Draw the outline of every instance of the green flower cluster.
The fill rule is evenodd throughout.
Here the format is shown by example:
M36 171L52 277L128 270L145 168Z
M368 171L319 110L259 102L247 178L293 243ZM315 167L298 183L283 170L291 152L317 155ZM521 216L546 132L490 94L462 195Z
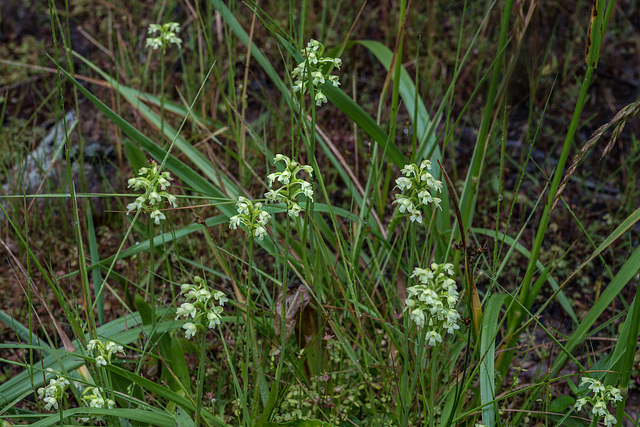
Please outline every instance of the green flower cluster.
M51 378L47 386L39 388L37 392L39 396L45 403L45 409L50 411L52 407L57 410L59 407L59 402L64 399L66 389L67 389L70 383L67 379L58 375L57 378Z
M336 87L340 85L337 75L324 74L320 68L325 64L332 64L339 70L343 61L339 58L323 57L324 47L319 41L311 39L308 43L306 48L300 51L305 60L297 65L292 72L292 78L295 80L293 88L293 92L300 92L305 93L308 89L308 83L310 78L315 90L314 100L315 100L317 107L327 102L327 98L319 87L328 80Z
M85 388L82 394L81 399L88 407L95 408L106 408L111 409L115 407L115 401L111 399L105 399L103 396L103 391L98 387L89 386ZM87 422L91 419L88 417L84 417L80 419L84 422ZM102 417L94 417L95 420L100 420Z
M239 196L236 204L238 215L232 216L230 219L229 227L236 230L238 226L250 232L252 237L262 241L265 235L267 235L266 225L271 217L269 213L262 210L262 203L254 203L242 196Z
M105 366L111 363L111 359L114 353L118 353L125 354L123 346L116 344L115 342L109 341L106 344L99 340L95 339L94 340L90 340L87 346L87 350L95 356L95 361L98 366Z
M450 334L461 327L457 324L462 318L455 308L459 298L455 280L451 278L453 274L453 265L448 263L439 264L433 263L429 269L415 268L411 278L416 278L420 284L407 288L406 310L411 309L410 318L419 328L428 327L427 338L429 346L435 346L442 342L442 335L445 331Z
M419 208L431 204L441 209L440 205L441 199L432 196L432 191L442 192L442 182L436 179L427 171L431 169L431 162L428 160L423 160L419 167L415 164L407 164L401 171L404 176L397 179L395 188L399 188L404 193L396 195L396 199L393 203L398 204L400 213L409 213L411 222L415 222L422 223L422 213Z
M146 47L151 48L155 50L160 49L164 50L172 44L176 45L180 49L182 41L177 35L180 31L180 24L172 22L161 25L153 24L149 25L148 34L151 35L158 33L160 34L155 37L150 37L146 39Z
M617 424L617 419L607 410L607 404L612 401L617 402L622 400L622 396L620 390L610 385L604 386L601 382L589 377L582 377L580 386L588 385L588 390L593 392L593 397L587 397L578 399L575 405L575 409L579 411L588 403L592 405L592 412L593 416L604 417L604 424L608 427Z
M265 197L268 202L280 202L286 204L289 217L298 217L301 210L301 208L297 201L299 195L302 194L313 202L313 190L310 182L313 174L313 167L306 165L302 165L281 154L277 154L274 159L274 164L281 162L285 165L283 172L276 172L267 176L268 184L271 190L265 193ZM298 173L302 171L307 173L309 181L297 177ZM273 189L273 185L276 180L281 186L277 189Z
M176 311L176 320L181 317L189 321L184 324L186 338L189 339L194 336L199 328L204 329L204 323L207 322L207 327L212 329L221 323L221 315L224 305L228 300L224 293L220 291L209 291L206 281L199 276L195 276L194 279L195 284L185 284L181 285L181 292L187 300Z
M153 210L150 216L156 225L161 223L159 222L167 218L160 209L163 205L163 198L172 206L176 208L176 197L165 191L170 184L171 176L169 172L158 173L158 165L154 162L150 162L150 166L141 168L138 172L139 176L128 179L128 188L133 187L134 190L144 189L146 193L136 198L136 201L127 205L128 214L132 211L145 208ZM153 181L157 178L157 181Z

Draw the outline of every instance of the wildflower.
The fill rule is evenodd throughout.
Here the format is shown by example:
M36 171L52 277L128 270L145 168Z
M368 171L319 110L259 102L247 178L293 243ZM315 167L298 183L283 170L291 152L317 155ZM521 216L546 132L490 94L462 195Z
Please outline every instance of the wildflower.
M328 101L327 97L324 95L320 89L318 89L315 94L314 99L316 101L316 105L320 107L323 103L327 103Z
M207 286L206 281L199 276L195 276L194 279L195 284L185 284L181 285L181 292L189 301L182 304L176 311L176 319L182 317L188 321L182 327L185 331L186 338L189 339L196 334L199 326L204 327L206 321L206 327L213 328L221 324L221 317L224 303L228 301L224 293L218 290L210 291Z
M64 398L66 390L70 383L67 379L59 375L55 378L51 378L48 385L37 390L38 396L42 399L45 404L45 410L58 409L59 407L59 402Z
M115 401L111 399L105 399L103 396L103 392L101 388L97 387L90 386L85 388L82 394L81 399L87 406L94 408L107 408L111 409L115 407ZM83 419L83 421L87 422L88 418Z
M217 325L221 323L220 313L222 313L223 309L221 306L211 308L207 314L207 318L209 322L208 327L212 329Z
M431 346L435 346L440 343L442 342L442 338L440 334L438 332L432 331L428 331L427 336L428 344Z
M155 37L149 37L146 41L146 47L149 47L155 50L160 49L164 52L166 48L173 44L180 48L182 41L177 35L180 31L180 24L173 22L172 22L161 25L153 24L149 25L148 34L151 35L158 33L160 34Z
M407 288L408 297L405 302L405 311L410 309L410 318L418 328L428 327L427 340L429 345L434 346L442 342L442 336L445 332L451 334L460 328L459 324L461 317L455 308L458 302L458 294L455 281L449 276L453 275L453 266L447 263L439 264L433 263L428 269L420 268L415 268L411 277L416 279L418 284Z
M153 211L150 216L154 221L154 222L157 226L162 220L166 219L166 216L158 209L157 209Z
M416 309L412 310L410 315L411 319L415 322L418 327L423 327L425 322L425 316L423 310L420 308L414 308Z
M151 161L149 167L144 167L139 169L137 177L130 178L128 181L128 188L133 187L134 190L143 190L145 194L138 196L134 202L127 205L127 214L134 210L147 209L152 210L151 217L156 225L167 218L161 210L165 201L172 207L177 207L176 197L164 190L170 185L172 178L169 172L159 172L157 164Z
M290 217L298 217L302 209L298 202L298 196L302 194L311 201L313 201L313 188L310 181L313 175L313 168L307 165L300 164L281 154L277 154L274 158L274 164L284 163L284 170L280 172L275 172L266 177L271 188L276 181L282 185L278 188L269 190L264 196L268 202L279 202L284 203L287 207L287 212ZM301 172L305 172L308 176L308 181L297 176Z
M116 342L108 341L105 345L101 340L95 339L88 342L87 348L88 352L95 355L95 361L96 365L101 366L105 366L111 363L111 361L113 354L118 353L125 354L124 347L115 343Z
M196 308L193 304L189 303L184 303L177 309L176 314L176 319L177 319L181 316L187 317L190 316L195 319L196 312Z
M593 414L596 415L600 416L604 416L608 413L605 402L600 400L595 403L592 409Z
M617 420L613 415L609 414L608 413L605 417L604 422L607 427L609 427L617 424Z
M605 394L609 396L611 401L617 402L623 400L620 390L616 388L612 387L611 388L606 390Z
M124 355L124 349L122 345L118 345L114 342L110 341L108 341L105 347L108 353L123 353Z
M197 326L194 324L190 322L183 324L183 328L185 329L185 335L187 339L189 339L193 336L194 336L197 331Z
M587 386L587 390L594 395L577 399L575 406L576 411L580 411L588 403L592 405L591 413L592 413L594 417L603 417L606 426L610 426L616 424L617 422L616 418L608 412L607 404L612 401L615 402L622 400L622 396L620 390L610 385L604 386L602 382L589 377L583 377L581 380L580 386Z
M431 162L428 160L423 160L419 167L415 164L407 164L401 169L402 176L396 179L396 187L403 193L396 195L396 199L393 203L399 205L399 213L406 213L410 215L410 221L415 222L422 223L422 216L421 207L429 205L433 205L435 209L440 208L441 198L433 197L432 192L442 192L442 182L437 180L427 171L431 169Z
M292 72L292 78L295 79L293 86L293 92L300 92L304 93L308 88L308 84L310 79L315 91L314 99L317 106L320 106L328 101L321 89L320 86L329 81L335 87L340 85L339 76L323 73L322 68L326 63L339 69L343 61L339 58L323 57L324 46L316 40L311 39L301 53L305 60L297 65Z
M397 187L402 191L406 189L410 189L412 184L412 182L409 178L403 177L401 177L396 180Z
M224 293L220 291L217 290L212 293L213 298L218 301L218 303L222 306L224 306L225 303L228 302L228 299Z
M410 217L410 221L415 222L422 223L422 216L421 212L415 209L412 211L411 212Z
M291 217L298 217L301 210L301 207L296 203L292 203L288 211L288 215Z
M262 210L262 203L254 203L242 196L239 196L236 204L238 215L232 216L230 219L229 227L236 230L238 226L240 226L249 232L252 237L263 241L264 236L268 234L265 226L271 217L270 214Z

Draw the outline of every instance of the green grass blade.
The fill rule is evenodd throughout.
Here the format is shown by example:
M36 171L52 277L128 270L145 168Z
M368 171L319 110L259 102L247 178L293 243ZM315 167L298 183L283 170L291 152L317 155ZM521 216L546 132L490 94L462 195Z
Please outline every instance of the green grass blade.
M99 269L94 269L92 272L92 280L94 288L94 295L97 295L97 300L96 305L99 323L103 325L105 320L104 313L104 294L101 292L102 282L101 274ZM87 209L87 235L89 246L89 250L92 264L98 264L100 260L98 252L98 248L91 209Z
M479 377L480 381L480 390L482 409L482 424L488 426L494 426L496 421L497 408L494 402L496 396L495 371L494 367L495 361L495 344L501 308L510 295L506 294L492 294L485 308L482 320L482 330L480 354L481 358L480 373Z
M505 244L512 246L521 254L526 258L531 257L531 252L513 238L511 236L498 232L498 239L503 240ZM577 325L578 319L569 300L562 290L560 290L557 295L558 301L566 312ZM480 228L472 228L471 232L482 235L493 237L497 234L495 230ZM560 287L557 281L549 274L547 281L554 291L558 291ZM536 264L540 271L545 271L545 267L539 259Z
M0 322L4 323L18 335L21 339L34 345L39 347L45 357L51 354L49 345L45 341L41 339L33 332L28 328L5 312L0 309Z
M175 419L163 411L156 410L152 411L137 409L115 408L114 409L82 407L64 410L62 414L63 420L71 417L96 416L103 416L120 417L121 419L137 421L150 425L165 427L174 427L177 425ZM56 413L30 425L36 427L46 427L55 425L60 422L60 414Z
M415 131L418 136L420 144L417 153L432 153L436 148L435 123L430 120L426 107L420 98L416 100L415 96L416 88L409 74L402 65L400 69L399 93L410 117L417 117L417 123L413 124ZM387 47L378 41L361 40L354 43L362 45L372 53L388 71L393 57L393 52ZM415 161L419 162L422 158L416 158Z
M605 376L603 383L605 385L610 385L618 388L622 391L623 399L617 403L616 417L618 421L619 426L624 418L624 411L627 401L629 383L635 361L636 350L638 338L640 334L640 300L636 289L636 294L629 310L630 315L627 316L624 323L613 353L611 356L612 364Z
M638 247L622 266L610 283L577 328L573 332L565 346L566 351L571 352L585 337L591 327L609 305L619 294L626 285L630 282L640 269L640 247ZM553 376L558 375L558 373L566 361L568 357L564 351L558 357L554 363L552 368Z

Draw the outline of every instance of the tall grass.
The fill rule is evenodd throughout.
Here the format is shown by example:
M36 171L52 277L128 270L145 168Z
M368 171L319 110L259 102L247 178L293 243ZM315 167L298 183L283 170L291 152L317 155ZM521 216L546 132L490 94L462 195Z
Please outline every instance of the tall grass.
M462 9L452 76L440 90L441 103L420 97L425 76L419 66L413 77L402 61L430 62L432 52L409 51L406 36L416 5L399 1L391 48L378 41L350 39L362 16L357 14L349 29L326 25L341 20L342 3L317 10L305 3L298 16L292 3L285 15L261 3L237 4L214 0L186 11L189 19L180 32L184 50L163 49L159 57L150 56L143 39L113 52L115 73L73 50L67 27L53 1L50 6L59 117L69 110L67 91L93 105L113 128L119 154L129 165L120 181L145 178L144 186L130 181L127 195L108 190L98 195L75 190L71 127L65 128L67 189L63 194L12 194L2 197L8 233L19 249L1 240L25 292L26 322L16 313L0 310L0 318L20 340L0 345L24 356L10 363L20 372L0 385L0 413L7 424L62 425L260 425L337 426L572 425L633 423L626 401L639 332L640 304L621 298L623 288L637 289L640 249L631 250L608 265L603 253L620 244L640 218L640 209L629 214L602 237L591 235L559 192L575 139L615 3L596 2L590 20L585 20L586 67L577 73L582 80L556 167L545 182L524 221L516 221L516 206L551 94L537 118L530 107L528 139L514 188L507 188L508 94L529 21L514 28L514 15L529 17L533 11L511 1L487 3L481 15ZM69 200L77 262L61 275L37 254L11 203L34 198ZM468 166L448 157L461 124L452 100L484 30L496 39L464 110L483 96L481 120ZM590 254L561 271L543 255L555 201L581 230ZM566 286L596 259L605 264L604 289L580 317ZM119 206L114 221L122 225L118 244L105 256L90 199L97 196L115 200ZM374 103L361 101L358 80L348 83L358 53L384 68ZM524 384L518 383L530 353L540 352L539 344L552 345L556 352L540 356L541 369ZM562 338L544 318L553 303L569 323ZM93 74L111 93L111 99L81 83L80 69ZM615 343L606 353L590 348L592 336L605 330ZM155 76L149 61L132 68L131 58L159 60L159 95L148 89ZM317 66L309 52L312 34L327 34L316 56L330 58ZM602 326L598 321L617 296L624 309ZM495 183L497 204L478 203L486 182ZM44 305L51 328L34 328L38 306ZM403 143L401 117L409 120L412 135ZM66 291L62 282L79 283L80 296ZM494 241L491 252L478 244L479 235ZM169 22L162 10L153 22ZM539 293L551 296L541 303L535 299ZM417 186L427 192L409 196ZM332 132L332 122L346 123ZM174 73L180 63L182 82ZM353 129L352 138L338 134Z

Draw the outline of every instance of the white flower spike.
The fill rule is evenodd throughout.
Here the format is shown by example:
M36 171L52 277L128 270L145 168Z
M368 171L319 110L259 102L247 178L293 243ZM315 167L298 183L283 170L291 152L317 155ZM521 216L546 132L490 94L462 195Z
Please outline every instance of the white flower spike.
M430 346L436 346L442 342L444 333L452 334L460 328L461 316L455 308L458 302L458 294L455 281L448 276L453 276L453 266L447 263L441 264L433 263L428 269L420 268L415 268L411 277L416 279L418 284L407 288L407 295L405 311L410 309L410 318L418 328L428 327L427 342Z
M182 304L176 311L176 320L182 317L186 322L182 327L185 331L185 337L189 339L195 336L199 329L204 329L205 326L212 329L221 324L224 303L228 301L224 293L218 290L210 291L205 280L198 276L194 276L194 280L195 284L185 284L181 285L181 292L188 301Z
M404 175L396 179L396 186L401 192L393 203L398 204L400 213L410 214L410 222L414 222L423 223L421 209L425 206L432 205L436 208L441 209L440 205L441 199L432 196L432 192L442 192L442 182L437 180L427 171L431 169L431 162L428 160L423 160L419 167L415 164L406 164L400 172Z
M159 225L166 217L162 210L165 200L171 207L177 207L176 197L164 190L170 185L172 178L169 172L159 172L157 164L151 161L149 167L144 167L138 170L138 176L128 180L128 187L137 190L144 190L144 194L136 198L135 202L127 204L127 215L132 211L136 211L142 209L147 209L152 211L150 216L156 225Z
M316 40L311 39L307 44L306 48L300 52L305 59L305 61L299 63L293 70L291 74L293 79L295 79L293 86L293 92L310 92L308 85L310 80L313 87L314 94L314 101L318 107L329 101L326 96L319 87L328 81L335 87L340 86L339 77L336 75L332 75L323 71L324 65L329 65L340 69L343 61L339 58L323 57L324 46Z

